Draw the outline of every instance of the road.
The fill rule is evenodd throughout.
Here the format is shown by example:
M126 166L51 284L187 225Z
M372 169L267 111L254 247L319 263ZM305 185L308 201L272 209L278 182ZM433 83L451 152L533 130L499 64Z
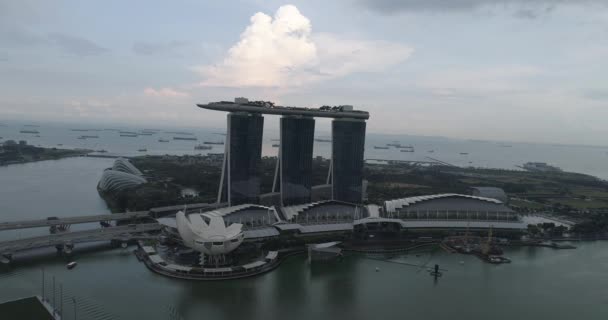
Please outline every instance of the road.
M9 241L0 242L0 254L10 254L19 251L49 246L62 245L69 243L73 244L77 243L107 240L120 240L125 241L140 237L143 233L161 230L161 225L154 223L143 224L103 228L81 231L61 233Z
M138 219L150 216L148 211L141 211L137 212L98 215L80 216L59 218L50 220L46 219L27 220L8 222L0 222L0 231L29 228L40 227L47 227L59 225L67 225L105 221L110 221L127 220Z

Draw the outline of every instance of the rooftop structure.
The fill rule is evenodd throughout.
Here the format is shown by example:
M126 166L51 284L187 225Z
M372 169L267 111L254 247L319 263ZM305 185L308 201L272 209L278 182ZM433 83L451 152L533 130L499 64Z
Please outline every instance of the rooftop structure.
M267 207L259 205L249 204L243 204L235 206L221 208L208 212L210 214L222 217L227 224L235 223L242 224L244 229L248 229L261 227L271 225L279 221L280 219L276 210L274 207Z
M122 158L119 158L115 160L112 168L106 169L103 173L98 184L98 189L103 192L115 192L132 188L147 182L142 173L126 159Z
M496 187L473 187L472 190L472 195L475 196L487 198L491 198L496 199L504 203L508 203L508 197L504 190L500 188Z
M351 203L330 200L328 201L323 201L298 205L283 207L282 212L285 220L298 223L305 224L351 222L357 219L363 218L368 215L367 211L365 207L356 205Z
M274 105L272 102L256 101L251 102L244 98L238 98L233 102L227 101L213 102L206 104L197 104L198 107L213 110L229 112L240 112L264 114L283 115L308 116L313 117L336 118L349 118L367 120L369 117L369 113L365 111L353 110L351 105L346 106L332 107L325 106L320 108L306 108Z
M141 171L134 166L128 159L124 158L117 158L114 163L112 167L112 170L119 171L132 174L139 176L143 175Z
M204 254L213 256L224 255L236 249L242 242L244 238L242 230L242 225L235 223L227 225L221 215L216 212L205 213L201 214L191 214L187 216L181 211L176 214L176 222L179 233L185 245Z
M510 221L518 221L520 217L516 214L502 202L496 199L457 194L436 194L431 195L412 197L387 201L384 204L384 211L382 216L388 218L397 218L405 220L477 220Z
M272 193L280 192L280 206L286 206L305 203L312 201L312 153L313 153L315 117L333 118L332 127L332 163L327 183L331 183L331 199L354 203L361 203L364 197L363 176L364 152L366 121L369 117L369 112L354 110L352 106L346 105L333 107L323 106L318 109L280 106L264 101L250 101L239 96L234 102L224 101L196 105L201 108L228 112L228 121L224 162L217 202L228 202L229 206L247 203L260 203L260 164L264 114L282 115L280 146Z

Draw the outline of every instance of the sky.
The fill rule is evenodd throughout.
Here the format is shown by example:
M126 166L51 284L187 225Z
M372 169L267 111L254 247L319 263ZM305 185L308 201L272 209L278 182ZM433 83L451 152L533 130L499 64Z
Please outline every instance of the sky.
M303 107L348 104L370 112L367 132L513 141L608 145L608 0L405 0L269 1L253 0L231 1L119 1L65 1L0 0L0 119L148 125L224 127L226 114L197 108L195 104L244 97ZM278 127L278 119L270 117L265 126ZM319 120L317 127L329 129L327 120Z

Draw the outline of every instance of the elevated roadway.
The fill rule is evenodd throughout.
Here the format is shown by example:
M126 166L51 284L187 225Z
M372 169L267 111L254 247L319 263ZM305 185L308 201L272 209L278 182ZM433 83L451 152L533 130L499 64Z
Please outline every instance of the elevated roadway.
M10 255L16 252L31 249L54 246L72 245L78 243L108 240L115 240L126 241L146 237L144 233L158 231L161 229L161 225L154 223L143 224L123 226L111 227L80 231L60 233L50 235L0 242L0 254L5 255Z
M46 219L27 220L8 222L0 222L0 231L20 229L40 227L48 227L62 225L68 225L86 223L108 221L135 220L151 216L148 211L138 211L140 212L118 213L114 214L94 215L84 216L66 217Z

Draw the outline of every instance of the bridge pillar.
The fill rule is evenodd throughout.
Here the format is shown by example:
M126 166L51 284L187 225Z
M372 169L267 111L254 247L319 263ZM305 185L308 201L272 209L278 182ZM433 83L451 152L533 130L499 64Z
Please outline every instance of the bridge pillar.
M3 253L0 257L0 263L8 265L12 263L13 259L12 253Z
M66 255L71 255L74 247L74 244L72 243L65 243L63 246L63 253L68 254Z

